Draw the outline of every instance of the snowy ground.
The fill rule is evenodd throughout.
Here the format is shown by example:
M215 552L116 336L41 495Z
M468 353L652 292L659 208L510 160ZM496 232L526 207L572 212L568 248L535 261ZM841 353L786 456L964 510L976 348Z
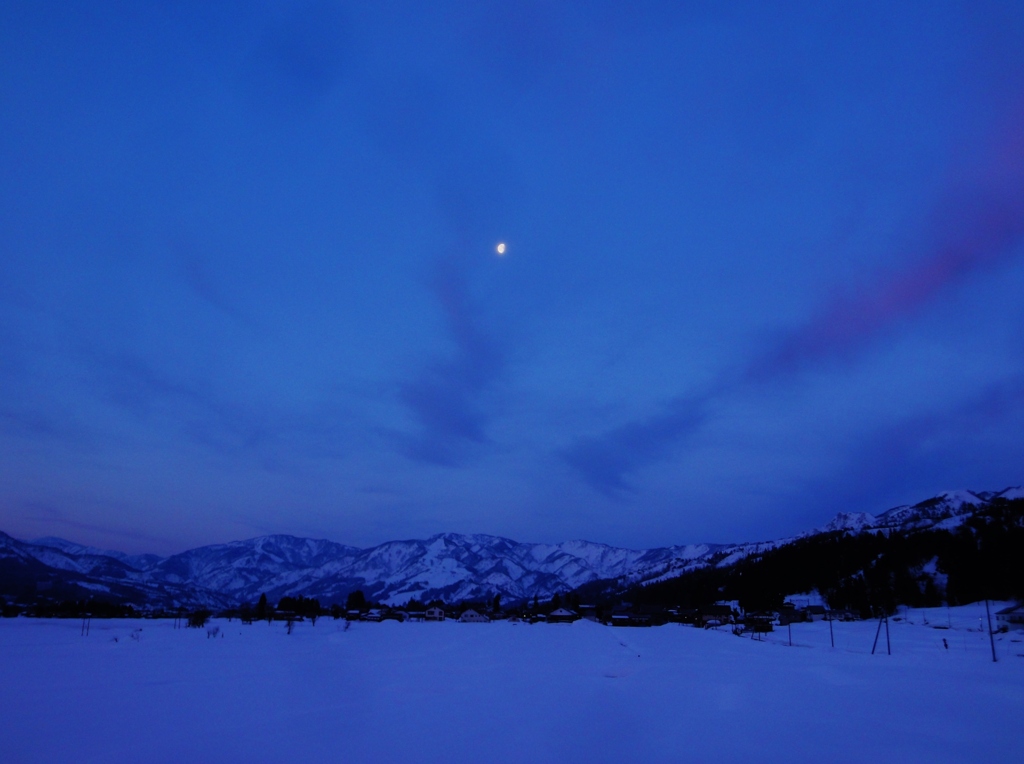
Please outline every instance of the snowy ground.
M344 623L325 619L300 625L288 636L283 625L218 623L222 636L208 638L206 630L174 630L171 621L93 621L90 636L80 636L80 621L0 619L0 750L6 762L243 762L536 761L567 762L802 761L861 762L1024 761L1024 631L998 635L999 663L992 664L987 633L980 630L984 606L910 611L908 619L890 622L893 655L870 653L875 623L835 623L836 649L829 648L828 623L793 625L793 648L783 627L764 642L676 625L645 629L611 628L583 621L571 625L358 623L345 632Z

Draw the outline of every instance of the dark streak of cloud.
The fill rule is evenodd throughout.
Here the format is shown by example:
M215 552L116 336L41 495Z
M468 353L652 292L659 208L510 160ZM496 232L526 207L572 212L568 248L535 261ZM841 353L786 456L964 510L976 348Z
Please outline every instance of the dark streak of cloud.
M261 38L249 55L242 73L241 83L245 92L257 109L290 118L300 115L324 100L342 77L347 49L346 18L338 6L325 0L317 0L296 5L267 25Z
M564 452L563 457L590 485L606 495L613 497L635 490L626 477L637 468L664 458L689 434L696 430L706 419L702 399L678 399L667 406L665 411L644 420L630 422L594 438L580 439Z
M255 322L227 299L210 274L210 270L196 250L179 239L175 244L176 256L185 284L203 301L220 313L248 329L254 331L258 329Z
M100 537L132 542L141 542L156 548L167 545L165 541L156 537L131 530L120 529L110 526L79 521L68 518L62 510L52 504L36 501L23 501L19 503L24 518L46 525L53 525L75 531L83 531Z
M139 419L161 421L178 431L194 444L228 456L246 455L256 458L263 466L280 471L288 461L298 455L333 459L343 457L344 432L347 420L343 413L327 409L303 412L285 411L273 407L245 404L225 398L211 384L184 379L162 371L141 356L127 353L111 353L93 348L85 355L88 366L94 370L94 394Z
M28 406L13 407L5 406L0 408L0 432L22 438L57 440L81 440L84 436L83 430L70 420L64 419Z
M416 436L402 439L405 453L416 461L448 466L459 465L466 457L471 447L486 444L487 416L481 405L481 397L499 377L504 364L503 350L498 342L484 330L482 312L469 293L466 273L451 259L439 263L431 283L431 288L444 314L449 335L456 349L450 358L429 363L416 377L399 384L399 398L417 420L420 430Z
M807 521L824 516L823 503L828 511L865 511L876 513L901 500L912 500L927 491L964 488L992 490L1007 486L998 484L999 479L1018 482L1021 447L1017 443L994 459L991 449L978 448L989 432L1024 413L1024 378L1016 377L988 387L954 407L904 419L877 429L853 447L849 462L836 477L804 487L800 495L812 497L802 509ZM964 485L965 475L980 474L992 484ZM974 464L978 459L984 459L984 465ZM908 485L908 475L914 481Z
M846 354L896 327L905 320L914 316L948 289L960 285L976 273L998 265L1019 254L1015 249L1024 235L1024 198L991 199L980 205L976 199L952 212L958 225L950 226L950 238L932 253L893 275L863 288L857 293L834 300L803 326L792 332L768 353L754 362L745 373L746 382L766 381L799 369L807 364Z
M707 419L702 411L708 402L726 397L738 388L771 383L819 363L847 358L866 345L895 330L949 290L963 285L973 276L1019 257L1024 233L1024 163L1021 150L1008 151L1006 143L994 153L1002 159L970 194L949 195L930 223L934 242L925 255L912 260L911 264L828 303L808 321L777 341L772 348L749 363L738 375L721 378L707 394L691 398L677 398L653 416L621 425L597 436L579 439L562 452L562 459L595 489L609 496L621 496L634 490L628 477L638 469L667 458L682 440ZM1021 141L1015 137L1013 147Z

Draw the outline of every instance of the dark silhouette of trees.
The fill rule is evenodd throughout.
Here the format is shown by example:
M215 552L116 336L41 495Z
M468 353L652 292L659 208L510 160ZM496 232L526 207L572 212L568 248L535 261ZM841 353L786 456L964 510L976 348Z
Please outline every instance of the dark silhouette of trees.
M746 611L777 611L786 595L818 589L832 609L853 611L864 617L892 613L899 604L921 607L941 605L943 598L955 605L985 599L1024 598L1024 500L1003 501L998 499L953 530L841 532L815 535L744 559L729 567L708 566L669 580L626 590L619 597L632 603L697 608L722 600L737 600ZM936 583L937 574L946 578L944 593Z
M255 616L257 620L269 619L270 615L268 605L266 594L262 593L256 606L255 611Z
M346 610L364 610L367 606L367 602L364 594L361 589L349 593L346 603Z
M313 598L306 598L301 597L284 597L278 602L277 611L293 616L303 618L309 618L315 626L315 621L320 615L322 611L321 606L318 600Z
M421 613L425 611L427 606L416 598L410 598L405 605L405 610L412 612L419 612Z
M208 609L199 609L191 612L188 616L187 626L190 628L202 628L205 626L212 614Z
M132 605L101 599L90 599L86 600L70 600L55 602L44 602L29 606L24 610L27 614L35 617L58 618L80 618L84 617L107 618L135 618L139 615ZM4 605L4 612L16 615L23 612L23 608L13 605Z

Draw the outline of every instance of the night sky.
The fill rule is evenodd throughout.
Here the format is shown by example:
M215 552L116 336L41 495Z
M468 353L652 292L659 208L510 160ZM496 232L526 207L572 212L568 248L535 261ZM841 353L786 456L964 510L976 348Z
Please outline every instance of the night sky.
M103 547L163 553L267 533L289 533L363 545L454 530L549 542L580 538L633 547L779 537L825 523L838 511L877 511L953 489L997 490L1024 482L1024 15L1023 3L380 3L34 2L0 3L0 529L22 538L55 535Z

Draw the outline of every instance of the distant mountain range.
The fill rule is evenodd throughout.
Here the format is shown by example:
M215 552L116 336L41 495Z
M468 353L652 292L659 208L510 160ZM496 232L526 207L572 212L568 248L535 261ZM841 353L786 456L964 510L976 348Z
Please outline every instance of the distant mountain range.
M343 603L350 592L361 589L368 599L396 605L411 599L459 601L489 599L499 593L506 602L551 596L602 580L617 588L665 580L695 569L710 566L727 566L747 557L820 533L953 528L997 499L1024 499L1024 490L1017 486L998 492L951 491L911 506L896 507L876 516L863 513L841 513L824 526L792 538L744 544L697 544L634 551L581 540L554 544L529 544L489 535L438 534L425 540L391 541L366 550L329 541L275 535L196 548L172 556L132 555L95 549L52 537L23 542L0 531L0 596L18 601L87 599L93 597L145 607L230 607L257 600L264 592L272 603L285 596L317 597L322 604Z

